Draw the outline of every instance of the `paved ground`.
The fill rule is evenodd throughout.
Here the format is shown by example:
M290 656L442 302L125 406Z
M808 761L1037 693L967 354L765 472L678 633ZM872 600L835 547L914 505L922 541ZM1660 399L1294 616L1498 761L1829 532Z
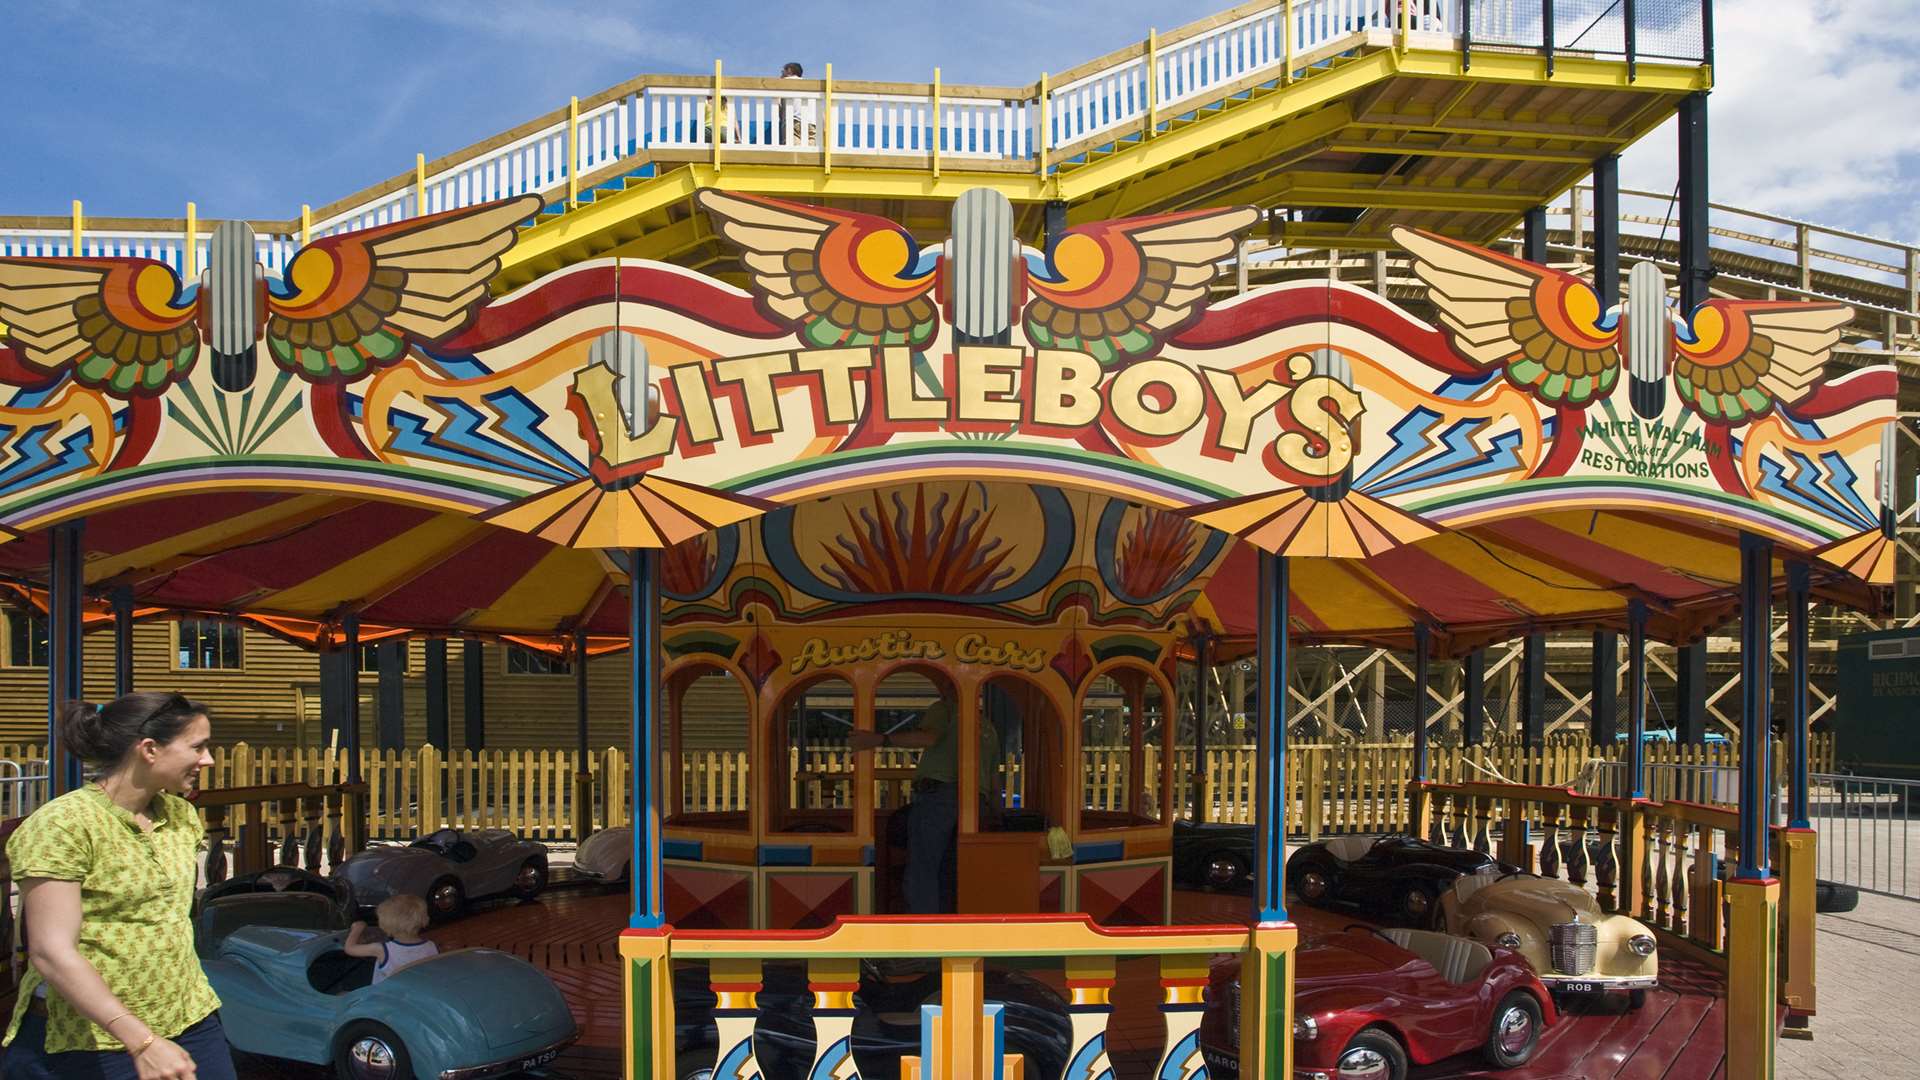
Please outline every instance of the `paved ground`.
M1853 913L1820 915L1816 974L1820 1005L1811 1040L1783 1039L1778 1056L1778 1076L1819 1080L1866 1077L1876 1080L1920 1080L1920 902L1865 895Z

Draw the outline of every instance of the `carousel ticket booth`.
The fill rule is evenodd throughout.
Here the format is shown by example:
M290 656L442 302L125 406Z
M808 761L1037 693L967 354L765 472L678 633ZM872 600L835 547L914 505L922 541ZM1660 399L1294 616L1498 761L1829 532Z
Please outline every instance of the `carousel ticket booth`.
M958 838L941 861L939 910L972 913L1086 912L1107 925L1164 923L1169 915L1175 714L1172 676L1186 618L1227 545L1191 522L1114 498L1047 487L946 479L810 501L672 548L663 570L666 725L663 872L667 921L678 927L815 928L842 916L913 911L906 887L915 792L954 779ZM1122 558L1089 565L1074 538L1091 534ZM905 747L931 720L941 734L932 747ZM859 732L873 733L881 745L856 751Z

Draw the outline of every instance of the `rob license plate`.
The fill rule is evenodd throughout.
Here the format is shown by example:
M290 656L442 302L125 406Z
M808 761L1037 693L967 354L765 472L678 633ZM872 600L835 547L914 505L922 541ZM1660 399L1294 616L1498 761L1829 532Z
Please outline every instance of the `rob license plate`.
M1598 992L1599 988L1596 983L1583 981L1563 981L1555 988L1564 993L1593 993Z

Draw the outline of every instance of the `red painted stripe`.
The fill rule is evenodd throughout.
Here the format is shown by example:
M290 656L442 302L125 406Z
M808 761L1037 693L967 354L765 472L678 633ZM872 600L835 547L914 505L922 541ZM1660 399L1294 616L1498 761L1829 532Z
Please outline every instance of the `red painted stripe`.
M434 347L434 351L445 355L465 355L498 346L573 310L615 300L615 269L610 265L569 273L513 300L483 308L469 329ZM625 264L619 271L618 299L667 309L736 334L758 337L780 337L792 332L786 322L773 320L758 307L754 298L725 290L709 282L681 273Z

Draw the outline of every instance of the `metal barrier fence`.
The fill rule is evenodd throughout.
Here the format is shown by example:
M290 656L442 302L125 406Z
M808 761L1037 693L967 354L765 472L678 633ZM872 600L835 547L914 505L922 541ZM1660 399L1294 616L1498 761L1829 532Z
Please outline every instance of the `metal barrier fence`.
M11 759L0 759L0 820L22 817L30 813L45 801L48 795L50 777L45 759L20 761Z
M1914 813L1920 806L1920 782L1834 774L1814 774L1810 779L1809 820L1819 834L1818 877L1877 894L1920 900L1920 828L1915 828Z

